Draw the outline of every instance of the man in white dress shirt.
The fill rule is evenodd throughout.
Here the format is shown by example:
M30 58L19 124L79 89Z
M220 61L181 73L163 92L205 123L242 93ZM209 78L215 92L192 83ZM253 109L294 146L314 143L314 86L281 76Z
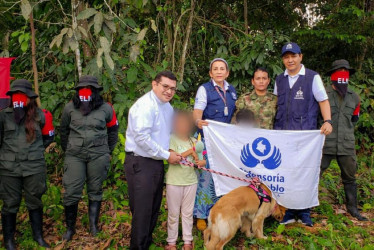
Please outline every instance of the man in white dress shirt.
M172 72L164 71L158 74L152 82L152 90L147 93L137 100L134 105L130 108L128 119L128 125L126 133L126 142L125 151L127 152L124 166L127 181L130 204L130 208L132 215L132 225L130 249L148 249L152 242L152 233L156 225L162 198L163 185L164 179L164 165L163 160L167 160L171 164L178 164L181 159L181 155L174 152L169 152L169 144L173 114L173 109L169 102L173 97L176 91L176 77Z

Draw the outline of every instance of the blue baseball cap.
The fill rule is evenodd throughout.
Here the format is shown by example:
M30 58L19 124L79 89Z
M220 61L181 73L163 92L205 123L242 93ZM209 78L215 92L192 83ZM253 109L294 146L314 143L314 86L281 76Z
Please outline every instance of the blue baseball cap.
M297 46L299 45L293 42L290 42L286 44L282 47L282 52L281 56L283 56L285 53L290 52L294 54L301 54L301 50L299 46Z

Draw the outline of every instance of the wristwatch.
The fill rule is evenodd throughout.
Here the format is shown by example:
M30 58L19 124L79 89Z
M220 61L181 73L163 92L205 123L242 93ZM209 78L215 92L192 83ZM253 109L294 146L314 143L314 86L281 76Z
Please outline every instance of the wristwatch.
M326 122L332 125L332 120L324 120L324 123L326 123Z

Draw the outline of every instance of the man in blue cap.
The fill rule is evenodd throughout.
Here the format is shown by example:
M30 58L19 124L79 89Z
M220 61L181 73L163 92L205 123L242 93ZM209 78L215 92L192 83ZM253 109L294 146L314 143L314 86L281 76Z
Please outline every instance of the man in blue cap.
M300 47L295 43L290 42L284 45L282 49L282 61L286 68L285 72L277 76L275 81L274 94L278 96L277 108L277 112L274 125L274 129L283 130L313 130L318 129L318 117L321 112L324 122L320 129L322 134L329 135L332 131L331 112L327 94L320 76L318 73L304 67L302 60L303 56ZM304 225L312 227L313 225L310 215L310 209L296 210L292 209L288 209L281 224L287 224L295 222L297 217Z

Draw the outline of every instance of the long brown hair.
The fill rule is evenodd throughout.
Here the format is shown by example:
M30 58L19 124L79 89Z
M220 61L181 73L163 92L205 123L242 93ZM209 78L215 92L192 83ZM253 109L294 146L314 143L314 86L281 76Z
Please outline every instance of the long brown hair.
M37 119L37 104L34 98L29 98L30 101L26 108L26 116L25 123L26 139L28 143L32 142L35 138L36 137L35 132L35 123Z

